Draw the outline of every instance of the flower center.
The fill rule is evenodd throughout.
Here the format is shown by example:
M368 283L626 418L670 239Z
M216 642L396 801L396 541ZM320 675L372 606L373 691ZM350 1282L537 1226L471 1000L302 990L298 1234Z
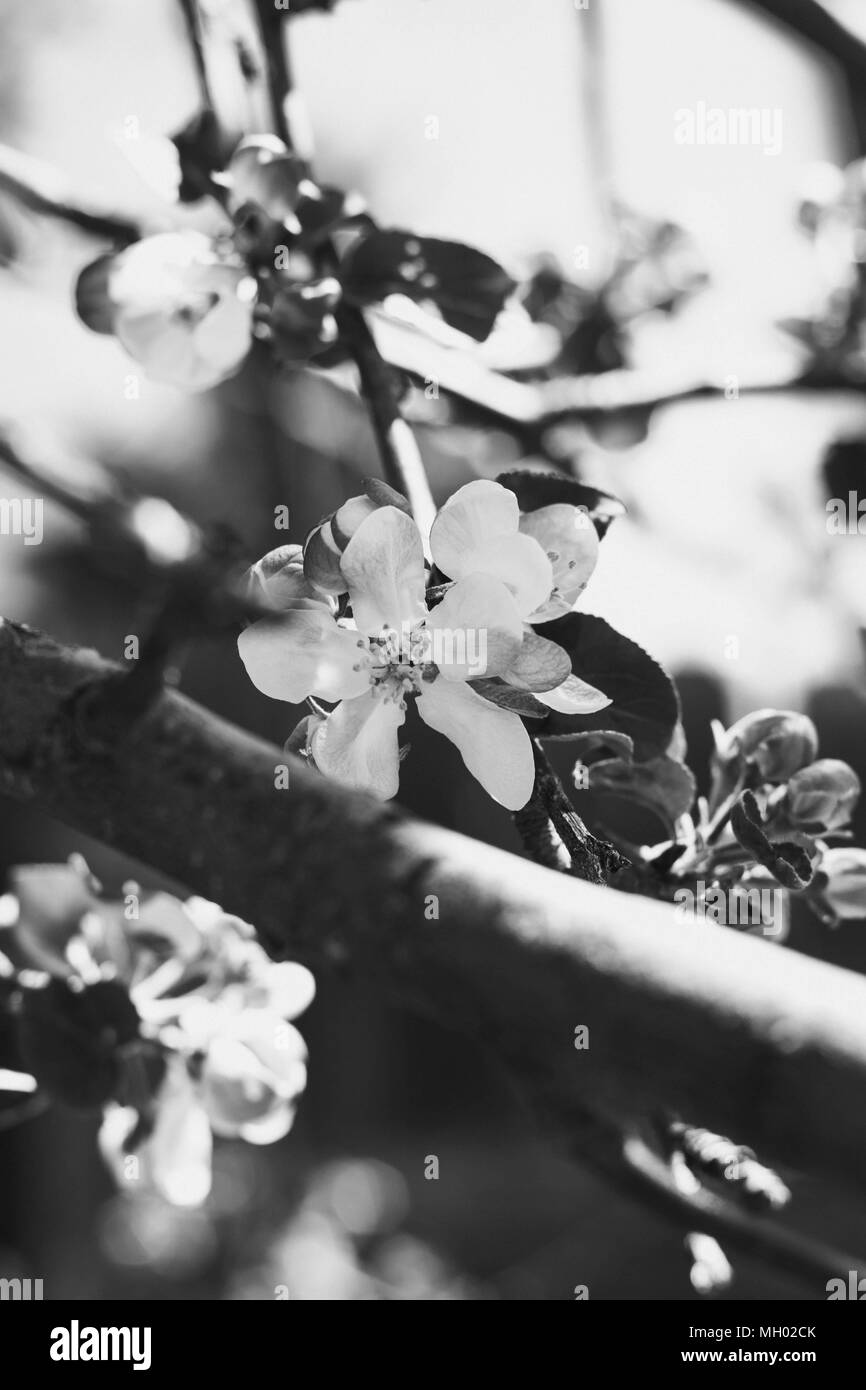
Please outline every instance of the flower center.
M219 303L219 296L213 292L190 293L183 303L176 308L172 316L175 322L186 328L195 329Z
M399 630L385 627L378 635L359 639L357 644L364 654L355 669L368 669L371 687L379 697L405 708L406 699L420 694L422 682L432 682L438 674L438 666L430 659L432 635L423 624L411 625L407 623Z

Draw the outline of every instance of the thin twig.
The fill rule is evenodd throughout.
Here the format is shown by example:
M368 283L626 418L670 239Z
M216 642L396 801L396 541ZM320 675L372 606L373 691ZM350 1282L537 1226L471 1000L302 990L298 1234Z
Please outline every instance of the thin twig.
M590 883L607 884L609 875L626 862L614 847L596 838L588 830L569 799L538 738L532 739L536 775L533 795L546 807L552 825L570 859L570 873Z
M407 497L429 558L429 536L436 510L420 451L410 426L402 416L394 371L384 360L377 346L363 310L343 302L336 311L338 326L358 368L362 394L368 406L386 480ZM256 0L263 45L268 55L268 72L272 103L280 124L278 132L291 149L293 143L285 102L291 91L291 73L286 29L281 16L267 0ZM336 260L335 248L328 242L321 250L322 261L330 269Z
M285 12L276 8L273 0L255 0L265 62L265 70L275 132L288 146L292 147L292 139L286 107L286 100L290 93L292 85L287 44L287 27L285 21Z
M186 28L195 67L201 107L203 111L214 112L214 106L204 48L201 20L197 0L179 0Z
M64 221L94 235L127 244L137 240L141 234L140 226L132 219L87 202L74 192L67 180L52 166L4 145L0 145L0 190L11 194L19 203L35 212Z
M378 350L362 310L344 303L337 311L337 322L359 370L362 393L368 404L386 479L390 484L407 497L414 517L426 546L436 511L422 457L413 432L401 414L394 370L384 360Z

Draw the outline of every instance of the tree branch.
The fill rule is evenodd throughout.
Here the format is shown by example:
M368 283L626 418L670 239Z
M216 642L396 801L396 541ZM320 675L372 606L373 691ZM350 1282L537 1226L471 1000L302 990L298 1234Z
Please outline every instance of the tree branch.
M0 628L0 784L6 792L151 865L253 922L271 953L345 971L492 1047L526 1084L534 1100L573 1143L588 1110L624 1127L648 1112L670 1108L722 1133L737 1133L771 1162L796 1160L805 1170L866 1190L866 980L738 933L679 923L667 907L580 882L443 830L409 821L391 807L347 792L292 761L290 790L275 789L274 769L286 755L168 691L125 733L106 738L93 724L94 692L116 669L92 653L70 651L27 629L5 623ZM590 1050L575 1050L575 1028L589 1027Z

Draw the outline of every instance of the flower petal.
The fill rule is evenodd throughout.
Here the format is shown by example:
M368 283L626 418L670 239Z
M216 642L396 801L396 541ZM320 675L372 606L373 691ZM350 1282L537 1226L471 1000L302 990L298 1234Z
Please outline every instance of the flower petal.
M284 1101L262 1118L242 1124L238 1131L238 1137L246 1142L259 1146L269 1145L282 1139L292 1129L298 1104L294 1101Z
M508 683L528 691L547 690L554 689L569 677L571 670L571 660L567 652L556 643L539 636L530 628L525 628L521 647L515 658L502 674Z
M308 609L296 609L278 617L261 619L247 627L238 638L239 654L254 685L267 696L296 704L313 695L332 701L359 694L369 686L369 677L364 669L354 669L362 660L357 635L337 625L329 611L323 605Z
M508 667L517 657L523 637L523 625L512 594L504 584L488 575L475 574L454 584L437 607L430 612L426 626L429 637L429 655L446 679L464 681L487 675L496 675Z
M516 496L509 490L490 480L476 480L458 490L439 511L431 529L431 553L438 568L451 579L457 580L474 573L484 573L500 579L513 591L521 616L526 616L549 598L553 585L552 567L543 550L530 536L522 536L519 531L520 514Z
M598 534L588 514L577 507L567 504L553 504L522 515L520 521L520 533L535 539L552 564L554 593L533 612L531 621L546 621L570 611L596 566L599 552Z
M405 711L397 704L378 695L371 689L366 694L342 702L314 732L311 745L314 761L323 773L344 785L366 791L384 800L396 795L399 782L399 753L397 731L405 721Z
M483 573L498 579L510 589L521 617L526 618L549 599L553 586L553 573L551 563L535 539L518 533L512 536L493 541L468 553L461 577L474 573Z
M439 511L432 525L430 539L431 553L438 568L448 577L456 580L467 573L466 558L470 553L489 544L517 534L520 516L518 503L514 493L491 480L476 480L464 486L454 493Z
M304 573L302 546L295 544L286 544L269 552L250 568L246 576L249 593L255 598L271 606L276 610L288 610L298 607L306 607L311 603L318 603L333 613L336 606L331 598L313 585Z
M156 1099L154 1130L137 1145L133 1142L139 1119L135 1108L108 1105L99 1134L99 1146L103 1158L119 1185L132 1189L153 1188L175 1206L198 1206L206 1199L211 1185L212 1134L208 1120L182 1058L172 1057Z
M68 975L72 971L65 954L69 942L78 931L82 916L100 907L92 888L81 871L72 864L30 864L17 867L9 873L10 886L19 903L19 915L14 935L26 964L59 975Z
M417 701L418 713L429 726L449 738L457 747L467 768L493 799L510 810L516 810L525 805L531 795L534 779L534 762L530 738L519 717L483 699L467 685L438 679L425 686Z
M587 714L596 712L611 705L612 701L596 688L572 674L556 688L545 692L536 692L536 698L556 711L565 714Z
M267 1008L276 1013L284 1020L296 1018L307 1009L315 997L316 987L314 975L300 963L287 961L276 963L268 961L262 972L261 985Z
M421 537L414 520L395 507L387 506L376 510L359 526L343 553L340 567L347 584L356 624L361 632L376 636L385 628L401 631L404 623L412 624L424 617L426 577Z
M182 1061L177 1058L171 1062L157 1100L157 1113L155 1127L145 1146L145 1176L170 1203L180 1206L199 1206L211 1190L212 1135L209 1122Z

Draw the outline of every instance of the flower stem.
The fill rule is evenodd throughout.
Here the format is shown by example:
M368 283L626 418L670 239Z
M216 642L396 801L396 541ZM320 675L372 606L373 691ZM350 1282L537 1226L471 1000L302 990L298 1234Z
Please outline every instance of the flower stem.
M530 803L515 815L515 824L522 834L524 829L530 831L529 840L524 840L531 857L538 858L545 850L541 829L538 825L537 806L544 806L549 826L566 852L569 863L564 865L561 856L558 863L552 864L549 858L541 861L591 883L607 884L608 876L626 863L612 845L597 839L589 832L567 796L558 775L550 763L539 739L532 738L535 767L535 782Z
M201 23L197 0L180 0L180 6L184 20L194 61L201 105L202 109L212 112L214 108L204 51Z
M362 310L344 303L337 312L338 325L358 367L362 391L369 409L387 482L407 497L426 548L436 510L421 454L411 428L401 415L393 369L382 358Z
M429 559L429 535L436 510L420 451L412 431L400 410L395 371L381 357L363 310L343 302L335 313L340 333L358 368L362 393L369 409L386 481L407 498ZM275 9L270 0L257 0L256 6L263 49L266 55L269 89L277 133L291 149L294 145L285 102L293 87L284 15ZM322 261L330 271L336 270L337 256L332 243L326 243L322 249Z
M286 106L286 100L292 89L287 43L287 30L285 11L277 9L272 0L256 0L256 7L266 72L268 90L275 133L291 148L293 143Z

